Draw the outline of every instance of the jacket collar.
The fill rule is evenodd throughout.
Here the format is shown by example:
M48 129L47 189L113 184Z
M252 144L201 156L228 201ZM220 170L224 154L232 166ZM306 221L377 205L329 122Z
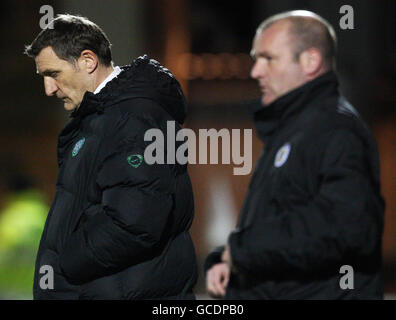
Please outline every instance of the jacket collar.
M70 115L71 118L82 118L92 113L97 112L103 111L103 110L100 106L100 100L91 92L87 91L84 95L81 103L79 107L73 111Z
M337 92L338 84L337 76L333 71L329 71L282 96L267 106L263 107L257 103L252 109L255 125L260 139L266 142L273 133L282 126L294 120L298 114L316 104L315 102L320 101L327 95Z
M156 60L149 58L146 54L134 60L132 64L127 66L121 67L122 71L117 77L108 82L104 88L96 95L91 92L86 92L78 109L75 109L71 114L71 118L82 118L89 114L96 113L102 113L106 107L132 98L147 98L155 101L180 124L183 124L187 111L187 106L183 92L179 83L169 70L160 65Z

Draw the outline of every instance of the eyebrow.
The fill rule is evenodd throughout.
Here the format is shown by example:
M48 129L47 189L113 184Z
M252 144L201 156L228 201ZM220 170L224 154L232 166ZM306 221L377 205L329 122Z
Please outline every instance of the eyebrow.
M252 58L255 59L258 57L275 57L276 55L270 52L266 51L259 52L255 51L252 50L251 53Z
M51 69L47 69L42 72L40 72L37 68L36 73L43 76L49 76L55 73L59 73L60 72L59 70Z

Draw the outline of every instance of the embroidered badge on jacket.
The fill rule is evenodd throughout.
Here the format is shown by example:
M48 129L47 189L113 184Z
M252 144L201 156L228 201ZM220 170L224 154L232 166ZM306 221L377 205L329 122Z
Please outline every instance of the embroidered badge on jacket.
M72 157L75 157L77 155L84 144L86 139L85 138L84 136L83 138L78 141L77 142L74 147L72 151Z
M275 167L281 167L287 161L291 148L291 147L290 143L287 143L281 147L276 154L274 164Z
M139 154L133 154L129 156L128 156L127 160L128 162L132 167L136 168L140 166L143 160L143 156Z

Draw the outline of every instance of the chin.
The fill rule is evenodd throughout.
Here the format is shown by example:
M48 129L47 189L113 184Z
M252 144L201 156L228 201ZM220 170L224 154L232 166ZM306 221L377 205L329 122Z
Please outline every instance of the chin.
M65 103L64 105L64 109L67 111L72 111L77 108L76 107L74 104L69 103Z
M264 107L269 105L270 104L275 100L273 99L268 99L268 97L263 97L261 100L261 102Z

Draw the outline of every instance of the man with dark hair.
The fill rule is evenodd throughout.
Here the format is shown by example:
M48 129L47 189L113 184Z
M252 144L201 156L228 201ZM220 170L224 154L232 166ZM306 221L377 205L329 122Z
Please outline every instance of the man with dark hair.
M193 299L194 295L192 290L197 278L196 258L189 231L193 217L193 193L186 165L146 164L143 155L148 142L144 141L145 131L154 128L162 130L166 138L167 121L176 121L178 131L186 115L186 102L179 83L170 72L156 61L145 56L137 58L129 67L113 67L109 41L101 29L94 23L83 17L59 14L50 27L43 30L26 50L27 54L35 59L37 72L43 76L46 95L55 95L64 101L64 108L71 113L71 120L59 135L58 148L59 173L55 199L49 212L37 255L34 285L34 299Z
M208 293L213 297L231 299L383 299L383 288L381 274L381 244L383 229L384 201L380 194L379 163L376 143L369 130L355 110L338 91L337 75L333 72L336 48L336 40L334 30L323 18L311 12L298 10L286 12L269 18L260 25L253 41L252 56L255 62L251 72L251 77L257 80L263 94L261 100L254 109L254 120L258 134L265 144L253 175L236 230L229 236L227 245L213 250L205 262L206 284Z

